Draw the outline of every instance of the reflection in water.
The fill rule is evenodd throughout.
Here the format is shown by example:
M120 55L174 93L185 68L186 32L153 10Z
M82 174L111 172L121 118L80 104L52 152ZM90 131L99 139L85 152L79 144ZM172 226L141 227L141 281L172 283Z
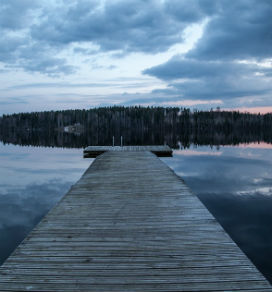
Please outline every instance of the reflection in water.
M17 114L0 118L0 140L5 144L10 143L15 145L28 146L62 147L67 148L82 148L93 145L112 145L114 136L115 145L120 145L122 136L123 145L159 145L166 144L175 149L184 148L189 148L191 144L202 146L207 145L213 146L246 144L264 141L272 144L272 133L271 129L272 115L251 115L227 112L191 112L185 109L181 111L177 108L136 108L103 108L86 111L72 111ZM83 119L86 114L89 119Z
M217 219L238 245L247 255L265 276L272 282L272 265L271 261L272 255L272 178L271 174L272 162L272 154L271 150L263 148L252 148L252 144L250 148L230 147L221 147L219 152L212 150L208 147L201 147L197 149L181 151L176 151L172 159L164 158L163 160L179 174L210 211Z
M11 144L25 146L61 147L62 148L84 148L88 146L99 146L104 145L111 146L113 142L113 138L114 136L115 145L121 145L121 138L124 145L161 145L166 144L175 149L184 149L188 148L192 145L202 146L206 145L218 147L225 145L250 145L262 142L263 134L236 133L235 135L225 135L222 133L210 133L210 134L198 132L179 134L171 131L155 135L148 131L133 133L133 132L129 135L125 135L110 133L106 136L100 135L92 135L89 133L83 133L79 135L63 132L55 131L42 135L35 133L16 132L12 134L0 135L0 140L5 144ZM272 135L266 137L266 145L270 145L272 142Z
M66 183L53 180L43 184L34 184L23 187L11 188L13 187L5 187L1 186L1 195L0 200L1 204L0 221L0 245L1 243L0 262L2 262L10 254L21 241L33 228L57 201L60 199L61 195L67 192L68 188Z
M4 146L0 143L0 156L1 160L0 171L0 264L5 260L14 249L18 245L40 220L60 199L68 190L72 184L78 180L92 160L83 160L82 155L82 151L77 149L71 150L25 147L11 146L13 145Z
M22 145L71 147L83 147L91 145L111 145L113 135L118 146L122 135L125 145L150 145L166 143L173 148L177 147L179 141L184 149L192 143L196 145L226 145L259 141L272 142L272 133L271 129L272 119L272 113L264 115L215 110L205 111L190 111L190 109L174 107L147 107L133 106L129 107L116 106L112 107L103 107L84 110L71 110L23 113L0 116L0 139L5 143L10 143Z
M178 175L182 176L185 181L214 215L240 247L272 283L272 264L270 260L272 256L272 179L271 175L272 159L272 153L270 149L265 149L267 144L260 148L250 147L213 147L205 146L199 147L191 146L188 150L175 150L173 158L162 158ZM92 160L82 160L82 149L71 149L24 147L0 144L0 155L1 159L0 174L0 264L46 213L67 191L72 184L79 179Z

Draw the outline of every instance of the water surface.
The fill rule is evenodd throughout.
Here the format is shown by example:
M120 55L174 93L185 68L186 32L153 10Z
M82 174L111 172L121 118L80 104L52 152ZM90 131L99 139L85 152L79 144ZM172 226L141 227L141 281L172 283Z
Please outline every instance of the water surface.
M181 176L193 191L202 201L223 226L233 239L268 279L272 281L272 211L272 150L269 145L260 143L237 147L230 146L213 148L206 146L196 147L192 146L188 149L175 150L173 158L162 158L177 174ZM82 158L82 149L70 149L14 146L0 144L0 156L1 160L0 171L0 263L2 263L27 234L69 189L71 185L77 181L93 160Z
M186 150L175 151L173 159L163 159L175 172L183 178L187 184L217 219L232 238L244 252L272 283L272 174L272 150L271 145L261 143L237 147L229 147L231 146L217 148L203 147L193 148Z
M78 149L45 148L39 147L25 147L10 145L4 145L0 143L0 247L0 264L4 261L15 248L42 218L60 199L79 178L91 163L92 159L84 160L82 157L82 150Z

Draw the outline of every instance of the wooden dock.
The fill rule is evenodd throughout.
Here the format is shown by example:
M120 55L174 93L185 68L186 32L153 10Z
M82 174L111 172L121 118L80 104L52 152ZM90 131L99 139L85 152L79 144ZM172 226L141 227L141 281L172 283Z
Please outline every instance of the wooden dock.
M171 157L172 155L172 150L169 146L165 145L150 145L146 146L96 146L90 146L84 149L84 158L92 158L97 157L97 156L109 151L128 151L130 152L149 151L160 157Z
M230 238L209 212L178 176L150 151L109 151L97 157L82 177L63 198L43 219L0 268L0 291L13 291L80 292L124 291L128 292L195 291L272 291L272 287L250 261Z

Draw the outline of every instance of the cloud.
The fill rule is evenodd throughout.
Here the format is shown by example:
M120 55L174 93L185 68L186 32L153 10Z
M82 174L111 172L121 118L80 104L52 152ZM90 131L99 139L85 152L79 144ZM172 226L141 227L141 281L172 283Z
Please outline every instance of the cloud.
M12 30L25 29L27 25L31 25L31 18L33 10L38 9L40 6L41 1L23 0L0 0L0 28L3 29L8 30Z
M232 75L235 75L235 77L242 74L253 73L256 71L257 67L250 64L241 64L233 62L215 61L204 61L196 59L187 59L180 56L176 56L171 59L165 63L146 70L142 73L154 76L163 80L188 79L197 79L201 78L206 79L210 78L225 77ZM260 70L265 70L264 68Z
M39 46L35 46L36 48L31 51L31 48L27 48L24 54L25 49L20 51L20 57L18 60L17 67L23 67L25 71L32 72L40 72L48 75L55 76L61 74L71 74L76 71L76 67L68 64L65 58L60 58L52 56L45 51L44 48L40 48ZM28 54L32 51L34 54Z
M195 8L187 5L187 1L174 2L179 8L179 13L174 9L175 7L171 1L137 0L131 0L128 6L126 1L120 0L118 1L105 1L103 6L100 1L72 1L73 5L69 6L59 6L58 9L51 11L43 21L32 27L31 36L37 40L45 40L52 45L66 45L72 43L89 42L93 44L98 45L101 51L120 51L125 53L136 52L142 52L151 53L164 51L173 45L182 41L182 32L189 24L201 21L206 15L205 9L201 10L200 1L193 1Z
M168 88L160 91L170 95L179 95L183 98L198 99L219 99L227 101L236 99L244 102L251 100L265 99L272 91L271 81L272 73L272 66L263 66L259 63L271 63L272 55L271 49L272 45L271 29L272 25L272 8L271 1L266 0L262 1L252 0L240 0L230 4L227 0L215 1L205 1L209 10L205 12L209 19L202 36L198 41L193 49L183 56L177 56L160 65L146 69L143 73L160 79L164 81L168 82ZM202 6L199 1L198 7ZM190 5L191 9L195 5Z
M72 49L73 54L93 56L102 52L111 52L113 56L123 56L135 52L146 53L150 54L167 51L171 46L183 42L184 30L193 23L198 23L214 12L213 5L203 5L201 0L194 0L190 6L185 0L175 1L131 0L129 6L126 0L108 1L89 0L49 1L13 0L6 1L0 0L0 33L1 37L0 60L5 65L23 69L30 72L39 72L50 75L73 73L77 69L69 63L69 50Z
M28 104L28 102L22 98L14 97L12 98L6 98L2 100L0 100L0 105L4 106L7 105L22 104Z
M160 65L149 68L143 72L145 76L150 75L164 81L162 87L168 88L153 90L148 98L163 102L181 102L185 100L204 101L224 101L224 107L227 101L235 100L236 106L248 106L247 102L254 100L249 106L256 106L256 98L265 103L272 90L271 84L272 72L271 66L263 67L260 63L271 63L272 55L271 48L272 6L270 0L238 0L231 4L226 0L215 1L211 0L132 0L128 3L124 0L65 0L52 1L10 0L0 0L0 55L1 69L21 69L31 73L37 72L51 76L72 74L81 69L82 76L86 76L86 72L95 72L98 68L106 72L115 69L113 74L121 74L125 62L127 67L134 66L132 58L140 53L148 59L144 54L154 55L163 52L167 52L164 56L156 55L156 62L152 59L151 64L156 64L161 56L166 61L166 56L175 54L186 37L186 32L196 24L205 24L202 36L186 54L180 54ZM91 88L92 85L81 86L76 80L69 86ZM54 86L55 81L51 87L62 88L62 84ZM116 61L119 55L120 65ZM142 96L134 97L140 100ZM125 98L120 98L126 102Z
M59 51L50 47L45 41L35 41L30 34L32 25L40 20L38 19L42 10L45 10L46 6L44 1L37 2L28 0L14 0L6 1L0 0L0 62L6 66L6 68L22 68L26 71L33 72L40 72L49 75L55 75L60 73L69 74L74 72L74 67L66 63L68 61L58 56Z
M127 84L122 82L123 80L112 81L110 82L105 80L105 82L101 82L93 83L95 82L83 83L59 82L53 82L31 83L26 83L10 86L6 88L6 90L23 89L44 88L76 88L74 89L81 88L107 88L105 87L114 88L131 88L129 87L136 88L144 87L150 84L149 83L139 82L134 81Z
M42 218L59 200L64 193L68 190L69 184L53 180L47 183L36 185L28 185L21 188L17 186L17 188L12 188L4 185L0 185L1 192L0 235L0 263L1 265L6 258L26 236Z
M272 57L271 49L272 45L272 37L271 33L272 21L272 4L270 0L243 0L235 1L230 4L228 0L218 1L220 6L215 17L212 17L206 28L202 38L199 41L196 47L188 55L188 57L209 60L219 60L226 59L230 60L237 59L247 59L254 58L259 59Z
M24 45L25 41L24 37L18 36L11 36L7 34L3 33L1 34L0 35L0 62L8 64L13 64L16 62L17 56L17 50Z
M198 0L190 1L190 3L188 6L188 1L172 0L170 1L166 1L165 4L165 9L170 15L174 17L178 20L182 22L197 22L208 16L211 16L216 13L218 5L219 2L215 1L205 0Z
M8 33L0 36L0 61L7 67L16 68L22 68L26 71L31 72L40 72L48 75L65 74L70 74L75 71L75 67L68 64L65 58L57 57L57 51L49 47L43 43L36 43L27 37L19 36L15 35L11 35Z
M263 75L269 76L272 72L272 68L266 68L257 64L249 63L242 63L231 61L210 61L185 58L181 56L176 56L165 63L145 70L143 73L160 79L168 82L168 89L159 91L174 95L179 95L186 98L195 99L229 99L238 98L255 95L262 95L272 91L271 84L271 79L267 78L263 78ZM256 75L256 73L262 73L260 76Z

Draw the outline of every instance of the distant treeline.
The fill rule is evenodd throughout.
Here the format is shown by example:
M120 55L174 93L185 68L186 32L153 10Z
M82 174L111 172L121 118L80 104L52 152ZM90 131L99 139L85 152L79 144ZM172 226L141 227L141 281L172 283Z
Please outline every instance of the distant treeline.
M167 144L174 148L180 145L185 148L192 143L199 145L222 145L254 142L259 141L272 142L272 113L264 115L225 111L191 111L185 108L171 107L136 107L107 107L84 110L74 110L52 111L12 114L0 116L0 140L4 142L22 145L68 147L84 147L90 145L111 145L113 135L115 139L115 144L119 146L121 135L125 145Z

